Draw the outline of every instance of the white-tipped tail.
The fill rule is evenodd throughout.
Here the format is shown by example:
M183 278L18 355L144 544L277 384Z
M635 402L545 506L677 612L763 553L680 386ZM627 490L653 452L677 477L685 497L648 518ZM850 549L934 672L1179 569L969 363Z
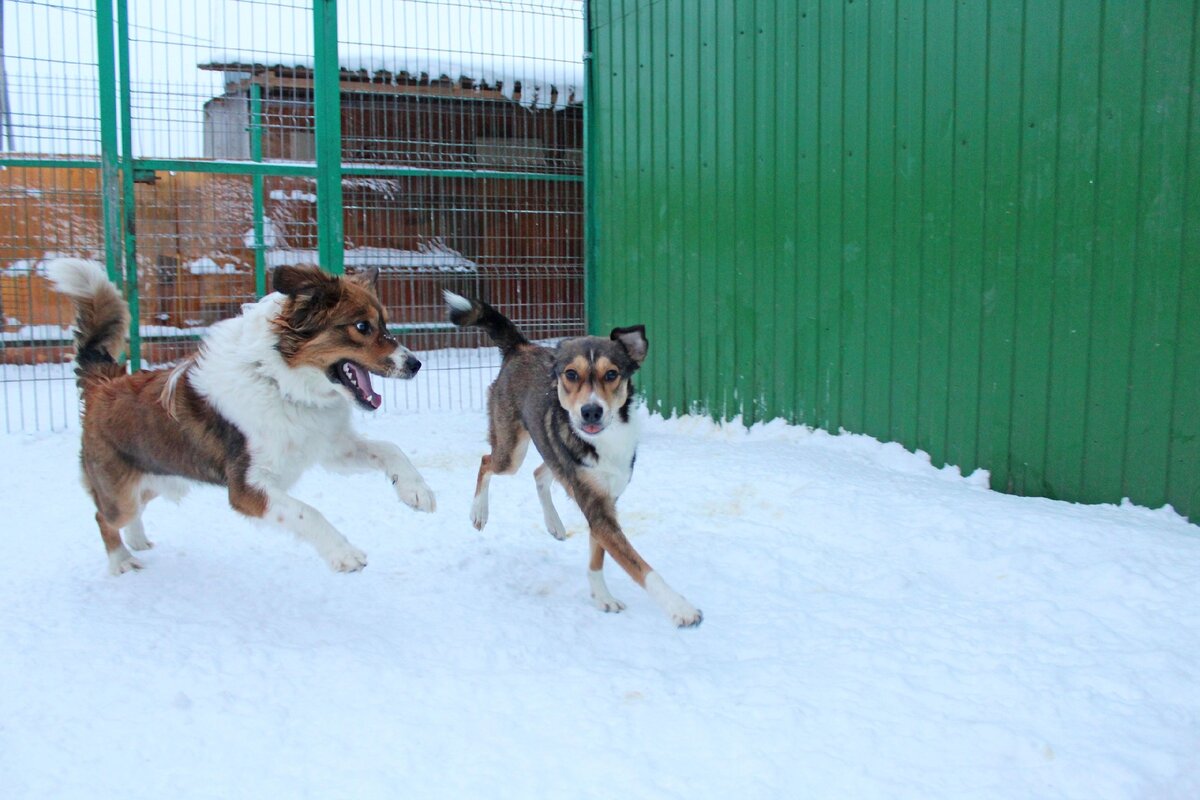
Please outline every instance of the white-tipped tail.
M448 306L456 310L466 312L472 309L472 302L466 298L447 290L443 290L443 297Z
M58 291L71 297L80 298L90 298L96 295L108 285L108 277L103 267L96 262L75 258L62 258L48 262L45 267L47 276L53 283Z
M82 386L94 376L109 377L123 372L124 368L117 363L129 329L130 317L128 307L118 287L110 282L103 268L95 262L80 259L69 258L54 260L46 265L46 273L58 291L70 298L75 311L75 332L77 385Z

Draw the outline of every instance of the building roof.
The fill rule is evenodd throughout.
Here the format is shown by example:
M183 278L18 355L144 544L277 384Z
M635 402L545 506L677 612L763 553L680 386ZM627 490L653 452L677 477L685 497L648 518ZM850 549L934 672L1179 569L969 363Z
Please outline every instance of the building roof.
M369 0L338 6L339 62L344 74L374 83L409 84L451 84L468 90L496 92L529 108L561 108L584 101L583 53L585 44L582 0L475 0L470 4L433 3L428 0ZM312 11L308 7L238 3L214 25L214 52L200 68L233 72L288 71L304 74L314 68Z

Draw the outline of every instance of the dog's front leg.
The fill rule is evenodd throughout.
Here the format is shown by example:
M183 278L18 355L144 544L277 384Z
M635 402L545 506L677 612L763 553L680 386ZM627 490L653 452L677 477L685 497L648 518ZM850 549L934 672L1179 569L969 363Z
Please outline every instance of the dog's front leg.
M360 570L367 565L367 556L351 543L315 508L276 488L251 486L232 481L229 488L230 503L239 512L284 528L314 547L335 572L352 572Z
M347 472L378 470L383 472L391 482L400 500L418 511L433 512L436 508L436 499L433 492L400 448L390 443L356 438L340 444L324 462L329 468Z
M606 551L654 600L678 627L695 627L703 621L703 613L671 588L662 578L638 553L622 531L617 520L613 499L605 492L598 490L585 479L576 484L575 498L589 523L592 555L589 574L589 581L594 603L604 611L619 611L623 605L616 601L616 607L610 607L609 600L615 601L608 592L602 576L603 556Z

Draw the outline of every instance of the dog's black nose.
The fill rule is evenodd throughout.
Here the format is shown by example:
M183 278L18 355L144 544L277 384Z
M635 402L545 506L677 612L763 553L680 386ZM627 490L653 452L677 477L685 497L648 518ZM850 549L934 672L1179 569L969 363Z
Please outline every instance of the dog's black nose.
M580 410L581 417L586 424L596 424L601 421L603 414L603 408L597 404L586 404Z
M405 368L412 374L416 374L422 365L422 362L410 355L405 358Z

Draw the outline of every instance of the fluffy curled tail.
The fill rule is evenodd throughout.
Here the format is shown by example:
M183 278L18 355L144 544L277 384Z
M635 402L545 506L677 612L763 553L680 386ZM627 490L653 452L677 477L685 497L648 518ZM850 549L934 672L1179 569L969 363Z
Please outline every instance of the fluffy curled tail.
M77 384L81 386L90 379L97 377L109 377L124 374L124 368L116 362L123 349L130 322L128 306L115 286L110 282L101 266L95 262L78 259L59 259L49 263L46 268L48 276L57 290L71 299L76 312L75 330Z
M483 329L500 349L503 357L507 358L522 345L530 343L527 339L509 319L488 304L476 299L468 299L447 290L442 293L450 311L450 321L460 327L477 327Z

